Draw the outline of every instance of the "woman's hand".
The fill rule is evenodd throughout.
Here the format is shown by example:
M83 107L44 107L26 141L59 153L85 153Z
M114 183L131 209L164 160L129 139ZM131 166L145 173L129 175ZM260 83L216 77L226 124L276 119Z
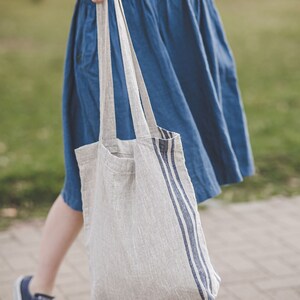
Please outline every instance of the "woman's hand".
M94 3L101 3L105 1L106 0L90 0Z

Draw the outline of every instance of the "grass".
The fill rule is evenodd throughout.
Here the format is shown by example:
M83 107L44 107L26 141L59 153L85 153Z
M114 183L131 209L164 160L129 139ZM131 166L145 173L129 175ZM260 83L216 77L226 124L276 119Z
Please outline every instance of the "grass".
M64 175L61 110L61 104L64 58L70 24L75 1L60 0L44 1L25 0L16 2L0 1L0 96L0 207L17 207L20 211L19 216L29 217L35 214L44 215L62 187ZM300 101L299 97L300 67L299 53L300 47L300 30L298 19L300 4L298 0L252 0L215 0L221 15L230 45L235 56L241 92L247 116L257 172L255 177L246 178L244 182L223 188L223 192L218 198L232 202L264 199L279 194L290 196L300 194L300 134ZM3 217L0 225L6 222Z
M274 195L292 196L300 193L300 137L299 133L300 123L299 115L300 111L300 62L298 55L300 48L300 29L298 21L298 15L300 11L300 3L296 0L281 1L277 0L248 1L242 0L216 1L222 17L228 39L235 57L238 71L240 87L245 107L257 171L256 176L248 178L242 183L223 188L223 193L218 197L230 201L244 201L258 199L264 199Z
M15 3L2 1L0 5L0 92L1 96L0 107L0 206L22 208L22 212L44 211L43 207L49 207L51 202L55 199L63 183L64 173L61 122L61 103L64 57L71 17L74 4L70 1L32 1L26 0Z

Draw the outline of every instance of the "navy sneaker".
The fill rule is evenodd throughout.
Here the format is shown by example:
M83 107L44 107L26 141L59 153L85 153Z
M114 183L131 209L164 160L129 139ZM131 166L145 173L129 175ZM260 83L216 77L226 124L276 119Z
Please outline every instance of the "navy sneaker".
M13 292L14 300L48 300L55 299L55 297L41 293L35 293L33 296L29 291L29 283L33 276L31 275L20 275L16 280L14 284L14 288Z

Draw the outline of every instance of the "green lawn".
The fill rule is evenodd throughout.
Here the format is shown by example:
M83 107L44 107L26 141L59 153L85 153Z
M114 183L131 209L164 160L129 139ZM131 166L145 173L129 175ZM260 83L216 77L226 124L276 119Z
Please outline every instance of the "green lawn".
M300 28L299 24L300 2L296 0L281 1L277 0L257 0L253 1L239 0L228 0L220 1L216 0L216 4L218 5L232 50L235 56L238 69L240 87L245 106L257 170L257 176L248 178L242 183L225 188L223 193L218 197L231 201L242 201L256 199L261 199L280 194L289 196L300 193L300 96L300 61L299 57L300 49Z
M0 105L0 206L21 205L30 209L33 204L49 205L57 195L62 185L64 174L61 120L61 102L64 58L69 28L74 5L73 1L56 0L46 1L31 1L27 0L15 2L0 1L0 70L1 74L0 89L1 100Z
M64 59L68 34L75 1L58 0L44 1L0 1L0 8L0 135L0 207L21 207L32 214L32 208L49 206L59 192L63 182L64 174L61 120L61 102ZM249 125L250 134L257 170L256 176L248 178L242 183L223 188L223 193L218 197L228 201L248 201L254 199L263 199L277 194L292 195L300 193L300 101L299 97L300 69L300 28L299 24L300 4L299 0L216 0L238 68L239 81Z

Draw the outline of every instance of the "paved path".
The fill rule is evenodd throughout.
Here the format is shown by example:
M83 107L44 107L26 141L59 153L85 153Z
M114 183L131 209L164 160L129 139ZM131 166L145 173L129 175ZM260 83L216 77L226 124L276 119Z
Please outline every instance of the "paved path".
M207 210L200 210L201 219L212 261L222 280L217 300L260 300L265 299L300 300L300 197L290 199L276 198L267 201L233 204L225 205L214 199L205 202L200 206L206 206ZM9 229L0 233L0 300L11 300L11 285L14 279L20 274L30 274L37 263L37 250L43 224L43 220L33 220L35 221L17 223ZM83 231L79 236L67 254L59 272L54 293L58 300L89 300L89 288L87 260L83 244Z

